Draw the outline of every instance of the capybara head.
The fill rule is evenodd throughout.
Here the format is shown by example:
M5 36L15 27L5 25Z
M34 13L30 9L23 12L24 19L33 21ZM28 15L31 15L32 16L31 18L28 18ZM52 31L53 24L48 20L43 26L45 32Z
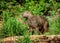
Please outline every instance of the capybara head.
M28 11L26 11L22 13L22 17L27 18L33 15L32 14L32 13Z

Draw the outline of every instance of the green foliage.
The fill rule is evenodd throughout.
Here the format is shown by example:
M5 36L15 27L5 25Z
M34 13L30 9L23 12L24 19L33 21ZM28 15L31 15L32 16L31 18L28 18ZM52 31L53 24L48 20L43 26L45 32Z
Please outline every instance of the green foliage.
M8 19L4 24L3 29L0 30L0 34L1 32L0 37L1 39L1 36L4 37L12 36L17 35L23 35L25 30L27 31L28 29L28 25L27 24L23 25L14 18L12 17Z
M37 2L37 4L33 1L30 2L27 2L24 6L25 9L26 7L26 10L29 10L33 12L33 14L37 15L38 13L38 15L43 14L44 10L50 5L48 4L43 1L39 1L39 5ZM47 5L46 6L46 4L47 4Z
M22 38L19 37L18 40L15 40L19 43L32 43L29 37L30 36Z
M54 20L55 19L50 17L49 20L50 18L49 23L49 31L43 34L48 35L59 35L60 33L60 17L59 19L60 16Z
M8 11L3 11L3 20L6 21L10 18L11 15L9 11L7 10Z
M48 12L50 13L51 17L52 16L57 12L53 10Z
M31 43L30 38L28 37L24 37L23 42L21 43Z
M0 5L1 7L0 7L1 9L8 9L9 10L9 9L11 10L11 9L13 9L14 11L12 11L15 14L16 13L16 14L19 14L19 12L25 11L28 10L34 13L33 14L35 14L35 15L42 15L46 9L50 8L50 10L54 10L55 11L56 8L59 8L59 4L54 1L54 0L48 0L47 2L46 0L35 0L33 1L33 0L20 0L23 1L22 3L23 3L23 6L19 8L19 7L16 6L18 5L18 2L14 0L7 2L5 1L5 2L3 0ZM9 7L12 7L12 8L9 8ZM25 3L23 3L24 1ZM25 1L26 1L26 2Z
M60 34L60 25L59 27L60 23L60 18L59 17L55 20L53 20L49 21L49 26L50 24L49 30L49 34L55 35L56 34Z
M24 8L25 8L25 10L28 10L31 11L34 15L43 15L45 10L46 11L48 8L50 8L50 11L54 13L56 9L59 7L59 4L55 2L54 0L48 0L48 2L46 0L39 0L39 1L35 0L34 1L32 0L32 1L29 1L24 4ZM58 5L58 6L57 6ZM54 11L54 12L53 12ZM52 14L52 13L51 14Z
M29 43L29 42L26 42L27 40L30 41L30 39L28 37L31 34L29 33L28 26L27 24L24 24L24 25L20 23L18 20L16 20L16 16L18 17L18 16L20 16L22 12L23 12L27 10L27 11L31 11L33 13L33 15L43 15L45 11L49 8L50 9L49 12L51 16L55 15L57 9L60 9L60 3L56 2L55 0L19 0L19 2L17 2L17 0L0 0L0 9L2 12L1 14L3 16L3 22L4 22L3 29L0 30L0 39L1 37L14 36L14 35L23 35L26 38L24 40L22 43ZM60 26L59 26L60 25L60 19L59 18L56 21L49 21L49 26L51 26L49 27L49 32L46 33L46 34L60 34ZM21 5L21 3L24 5ZM21 2L21 3L18 3ZM25 35L27 35L25 36ZM26 37L27 36L27 37Z
M31 43L30 36L30 32L25 30L24 33L23 38L19 37L18 40L15 40L19 43Z

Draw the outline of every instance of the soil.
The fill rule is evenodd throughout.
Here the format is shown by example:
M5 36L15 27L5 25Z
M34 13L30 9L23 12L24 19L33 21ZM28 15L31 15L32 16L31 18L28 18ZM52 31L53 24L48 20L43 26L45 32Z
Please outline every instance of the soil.
M31 35L30 38L32 42L33 43L60 43L60 35ZM11 36L13 37L9 37L1 39L1 42L6 43L18 43L14 40L17 40L18 37L24 38L22 37L24 36Z

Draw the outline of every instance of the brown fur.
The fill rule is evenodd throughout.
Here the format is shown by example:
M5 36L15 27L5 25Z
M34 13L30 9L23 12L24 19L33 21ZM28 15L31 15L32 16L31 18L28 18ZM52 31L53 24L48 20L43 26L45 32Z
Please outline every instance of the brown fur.
M42 16L35 16L31 14L33 13L29 12L23 12L22 15L23 17L27 18L27 22L30 28L31 33L33 30L34 29L36 29L37 32L41 31L40 32L42 33L46 31L48 31L48 25L49 25L46 19Z

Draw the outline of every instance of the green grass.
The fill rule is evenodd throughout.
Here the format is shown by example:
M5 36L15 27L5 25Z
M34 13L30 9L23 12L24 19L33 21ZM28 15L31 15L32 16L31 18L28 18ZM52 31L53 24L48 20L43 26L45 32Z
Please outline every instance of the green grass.
M5 21L4 23L3 29L0 30L1 35L0 33L0 39L1 37L5 37L14 36L23 35L25 30L28 31L28 25L26 24L24 25L22 24L14 18L12 17L8 19L6 23Z
M49 23L49 32L44 33L47 35L59 35L60 33L60 25L59 27L60 23L60 17L59 19L60 15L59 17L54 20L54 19L50 17L49 20L50 18Z
M29 24L24 24L24 25L18 21L17 20L16 15L17 17L21 15L22 12L26 11L30 11L34 14L32 15L39 15L39 16L44 14L44 11L46 11L46 9L50 8L49 12L52 17L53 17L54 14L55 16L56 10L60 9L60 3L57 2L53 0L47 0L49 1L44 0L34 1L36 0L32 1L34 0L28 1L30 0L27 1L26 0L24 1L23 0L23 5L22 6L17 2L15 1L17 0L8 1L10 2L3 0L4 1L1 0L0 3L1 1L0 6L1 6L0 9L2 10L2 14L0 11L0 15L1 14L3 18L3 23L4 21L3 25L3 29L0 30L0 38L11 36L18 35L16 36L23 35L23 37L25 33L26 35L26 31L30 31L29 30L28 25ZM49 21L49 32L44 33L48 35L49 33L50 35L53 34L60 34L60 25L59 27L60 23L60 19L59 18L55 21ZM29 32L27 34L27 35L30 34ZM25 3L25 1L27 2ZM48 15L48 17L49 17L49 16ZM29 39L28 38L28 40L29 40Z

